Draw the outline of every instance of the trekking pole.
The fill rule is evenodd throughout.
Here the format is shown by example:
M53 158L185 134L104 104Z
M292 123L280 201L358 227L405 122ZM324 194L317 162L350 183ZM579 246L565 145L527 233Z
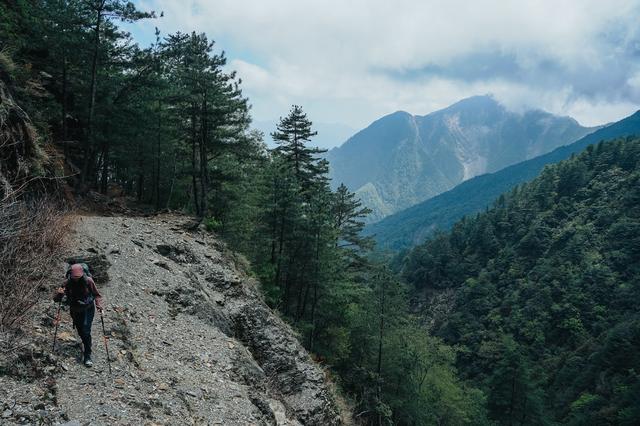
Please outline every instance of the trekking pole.
M107 338L104 322L103 313L102 315L102 310L100 310L101 323L102 325L104 342L107 356L108 366L109 370L109 374L112 374L110 362L110 357L108 347L108 336Z
M62 302L62 300L61 299L58 303L57 313L55 318L54 321L55 325L55 329L53 341L52 352L55 352L55 348L59 323L60 323L60 314Z

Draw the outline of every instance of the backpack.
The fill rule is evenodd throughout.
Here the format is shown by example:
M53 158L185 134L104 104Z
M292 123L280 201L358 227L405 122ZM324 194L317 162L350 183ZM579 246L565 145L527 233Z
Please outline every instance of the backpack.
M92 292L87 281L86 277L92 277L88 265L85 263L80 263L83 269L84 275L76 282L70 279L71 267L70 263L67 269L66 276L68 280L67 286L68 292L68 302L74 310L84 310L90 307L94 303L95 297Z

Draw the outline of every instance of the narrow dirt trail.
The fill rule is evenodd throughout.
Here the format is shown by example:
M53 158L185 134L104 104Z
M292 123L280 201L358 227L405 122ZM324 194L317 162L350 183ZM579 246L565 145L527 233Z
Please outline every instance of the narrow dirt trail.
M249 425L338 424L339 420L322 371L311 360L295 339L293 332L263 304L252 280L239 271L223 245L205 233L185 231L182 225L188 219L180 216L160 216L153 218L105 217L81 217L76 228L70 256L90 261L95 271L95 280L105 299L107 309L105 318L113 373L109 374L98 312L93 324L93 369L80 364L79 344L67 313L63 315L58 353L63 371L57 379L57 402L69 420L81 424L192 424Z

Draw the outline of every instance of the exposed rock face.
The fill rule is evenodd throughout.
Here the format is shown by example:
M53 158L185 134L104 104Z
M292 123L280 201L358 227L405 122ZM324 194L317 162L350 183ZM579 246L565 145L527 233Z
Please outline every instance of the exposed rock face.
M583 127L570 117L560 117L538 110L527 111L521 114L509 111L490 96L476 96L461 101L442 110L423 116L415 116L405 112L397 112L381 118L353 136L341 146L327 153L333 185L345 184L361 198L364 204L373 210L368 221L376 221L388 215L421 202L450 189L462 182L480 174L489 173L548 152L559 146L569 144L596 129Z
M33 403L25 403L23 411L32 410L29 419L45 418L50 422L76 421L82 424L116 424L325 425L341 424L338 412L324 374L296 340L294 332L264 304L253 280L235 265L241 262L218 241L203 233L185 231L182 225L187 219L177 216L161 216L153 218L83 217L77 227L76 249L69 257L95 256L102 261L95 265L109 270L93 270L97 285L104 294L108 309L105 319L114 375L109 376L99 317L93 322L94 367L89 370L79 363L78 340L65 311L60 328L57 357L50 363L55 397L39 415ZM0 378L0 401L16 395L18 386L8 377ZM5 404L0 410L6 412L6 423L19 422L15 407ZM53 315L53 302L43 302L41 310ZM100 282L97 277L108 277L109 282Z
M286 335L282 333L284 325L279 319L275 317L263 306L246 304L235 316L235 326L238 337L244 342L275 387L281 392L285 405L291 407L294 411L294 416L304 424L324 424L331 419L326 413L327 409L332 403L324 385L325 377L321 370L314 366L309 364L308 355L292 335Z

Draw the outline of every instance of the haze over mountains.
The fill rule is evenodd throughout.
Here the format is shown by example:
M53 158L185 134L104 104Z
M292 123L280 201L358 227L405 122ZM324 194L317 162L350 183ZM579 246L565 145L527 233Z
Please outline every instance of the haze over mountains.
M475 176L496 171L508 166L540 155L579 139L596 129L584 127L571 117L561 117L539 110L532 110L521 113L511 112L490 96L477 96L465 99L446 108L424 116L416 116L400 111L383 117L353 136L341 146L333 149L326 154L331 166L330 174L334 187L344 182L374 212L368 217L371 223L384 217L442 193Z

